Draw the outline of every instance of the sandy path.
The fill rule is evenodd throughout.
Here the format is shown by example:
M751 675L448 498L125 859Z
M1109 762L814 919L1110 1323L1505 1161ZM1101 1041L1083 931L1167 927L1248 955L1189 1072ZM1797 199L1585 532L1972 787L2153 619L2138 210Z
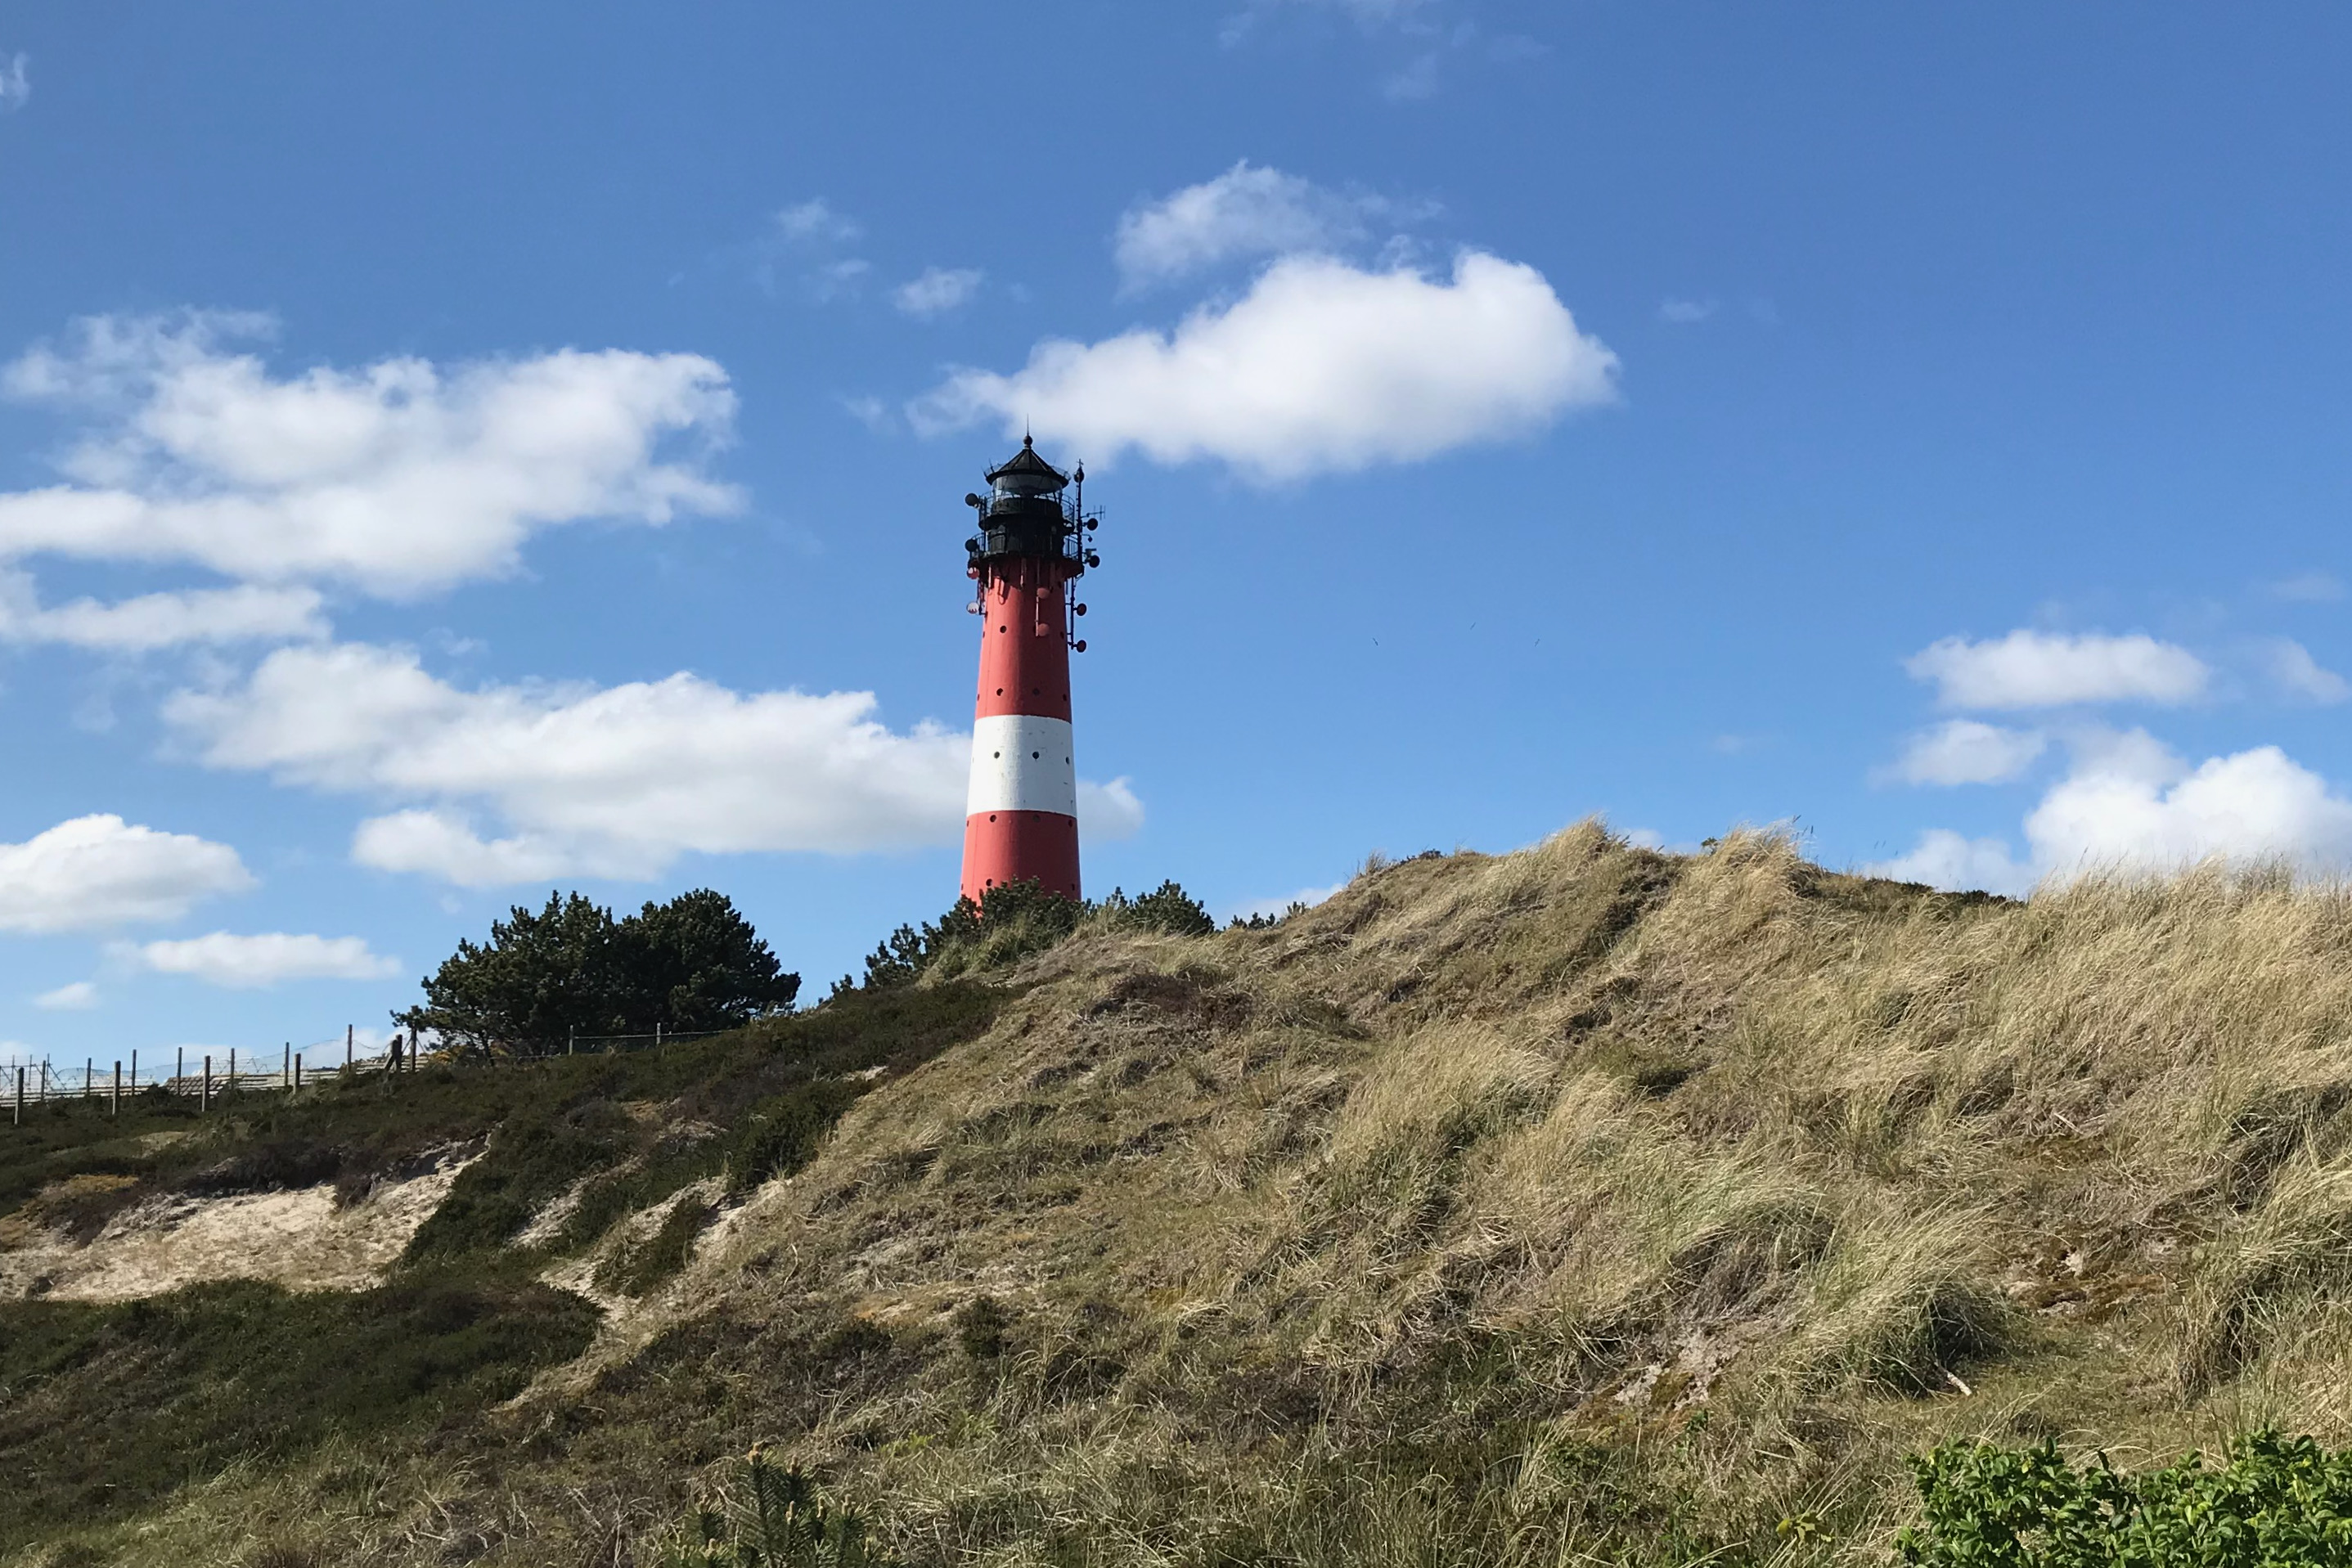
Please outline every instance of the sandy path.
M175 1196L153 1198L122 1213L87 1246L78 1246L60 1233L47 1232L22 1247L0 1252L0 1299L125 1300L162 1293L191 1283L234 1279L264 1280L298 1290L359 1289L377 1281L442 1200L467 1161L453 1155L431 1172L406 1181L380 1186L365 1201L336 1212L331 1186L209 1199Z

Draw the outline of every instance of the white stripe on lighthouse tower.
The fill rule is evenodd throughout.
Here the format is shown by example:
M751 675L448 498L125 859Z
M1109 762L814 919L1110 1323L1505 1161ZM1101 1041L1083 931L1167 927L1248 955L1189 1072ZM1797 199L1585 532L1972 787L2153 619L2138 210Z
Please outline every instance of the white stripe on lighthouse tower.
M966 815L992 811L1023 810L1049 812L1076 818L1076 807L1072 724L1065 719L1013 714L976 719Z

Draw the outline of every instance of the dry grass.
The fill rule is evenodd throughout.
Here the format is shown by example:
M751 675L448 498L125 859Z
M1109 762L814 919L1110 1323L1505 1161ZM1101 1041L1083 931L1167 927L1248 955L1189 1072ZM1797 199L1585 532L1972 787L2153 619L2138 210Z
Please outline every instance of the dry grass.
M626 1467L692 1469L766 1437L872 1507L897 1548L925 1563L1874 1562L1908 1502L1900 1456L1954 1432L2110 1446L2124 1458L2167 1457L2257 1419L2352 1437L2352 897L2207 868L2165 883L2084 881L2018 905L1835 875L1752 833L1688 859L1633 848L1589 822L1516 855L1426 858L1370 869L1328 903L1271 929L1184 940L1085 931L1017 972L1025 991L984 1035L859 1102L820 1159L712 1233L684 1275L523 1401L502 1479L457 1486L483 1516L530 1515L484 1562L572 1562L603 1538L552 1518L547 1497L626 1498ZM1003 1320L1002 1354L975 1354L956 1329L983 1295ZM376 1534L360 1561L424 1561Z

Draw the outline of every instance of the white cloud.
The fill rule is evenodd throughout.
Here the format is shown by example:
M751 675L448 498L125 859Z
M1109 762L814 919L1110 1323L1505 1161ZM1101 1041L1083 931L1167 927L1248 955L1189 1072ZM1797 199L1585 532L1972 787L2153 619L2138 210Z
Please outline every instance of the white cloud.
M29 99L30 88L28 70L30 57L20 51L14 54L0 69L0 110L12 110L22 108Z
M2055 786L2025 821L2037 862L2060 873L2115 867L2158 872L2175 870L2215 855L2237 862L2277 857L2308 871L2340 867L2352 851L2352 802L2331 792L2320 776L2297 765L2276 747L2263 747L2207 760L2192 769L2165 753L2127 761L2091 761Z
M2047 739L2038 732L2013 730L1969 719L1955 719L1913 737L1900 759L1890 771L1893 777L1906 783L1941 785L2002 782L2016 778L2045 749Z
M1706 321L1717 314L1720 304L1713 298L1698 299L1670 298L1661 302L1658 312L1661 319L1670 324L1689 325Z
M1418 19L1419 14L1434 7L1434 0L1248 0L1244 8L1226 16L1220 25L1220 43L1230 48L1248 39L1268 16L1287 8L1344 13L1354 19L1368 34L1400 28L1415 33L1428 33L1433 26Z
M209 766L265 771L285 783L413 803L362 823L353 840L354 859L380 869L426 873L466 885L490 885L576 874L650 878L683 852L810 852L842 854L955 841L962 820L971 738L928 723L897 733L876 721L871 693L734 692L688 674L612 687L509 685L462 690L428 674L412 653L362 644L277 650L241 685L175 695L164 706L167 721ZM1142 810L1125 779L1080 787L1081 819L1100 837L1134 831ZM477 816L500 824L485 833Z
M1915 678L1937 683L1940 703L1950 707L1993 709L2022 708L2133 700L2168 704L2186 703L2204 694L2210 673L2204 664L2188 650L2139 634L2115 637L2095 634L2070 636L2021 629L2000 640L1979 643L1947 637L1905 662L1905 668Z
M271 933L247 936L217 932L195 938L150 942L131 950L139 964L154 972L192 977L224 988L268 988L288 980L320 978L356 980L390 978L400 971L398 960L373 953L362 938Z
M888 434L899 428L896 411L881 399L871 395L858 395L842 398L842 405L846 412L870 431L878 434Z
M1911 852L1894 860L1870 863L1862 868L1863 873L1922 883L1948 891L1982 890L2019 897L2031 891L2039 878L2031 866L2012 860L2007 842L1994 838L1969 840L1949 830L1928 830Z
M2346 595L2345 584L2336 577L2327 571L2315 570L2295 575L2270 583L2270 591L2275 597L2292 601L2311 602L2331 602L2342 600Z
M895 291L892 298L896 308L903 313L919 319L929 319L954 309L968 302L977 292L985 276L979 269L949 269L932 267Z
M814 198L780 210L773 217L767 233L751 246L754 278L764 291L775 293L781 272L795 272L799 285L815 301L828 301L854 292L873 268L867 259L842 253L863 235L862 225L834 209L824 198Z
M2321 705L2338 704L2352 696L2352 685L2340 675L2319 665L2308 651L2294 640L2279 639L2270 643L2265 650L2268 671L2273 681L2289 695Z
M849 292L872 270L872 264L864 258L844 257L826 261L815 267L808 277L813 292L821 299L830 299Z
M1077 793L1077 815L1083 840L1092 841L1129 840L1142 829L1144 808L1132 790L1129 778L1120 777L1101 784L1081 779Z
M1372 26L1389 25L1401 22L1429 6L1433 0L1307 0L1307 3L1345 11L1365 24Z
M614 842L604 838L521 833L486 841L463 812L441 809L411 809L363 821L355 832L351 853L355 862L381 870L430 875L460 886L486 887L552 880L567 875L604 875L625 879L652 875L672 852L635 841Z
M1250 165L1245 159L1214 179L1184 188L1161 200L1131 209L1120 219L1114 245L1117 263L1129 288L1163 282L1230 259L1338 249L1368 237L1367 220L1394 210L1383 198L1334 192L1275 168Z
M849 243L862 236L862 226L855 220L835 211L824 198L818 196L780 210L773 218L773 227L780 237L794 243Z
M93 982L85 980L69 983L33 998L34 1007L48 1010L83 1010L97 1007L100 998L98 989Z
M1439 53L1433 50L1419 55L1402 68L1383 78L1381 85L1381 97L1391 102L1404 103L1426 100L1437 93L1441 86L1441 64Z
M1866 869L1949 887L1980 886L2001 892L2019 892L2043 875L2069 877L2088 873L2167 873L2214 857L2238 863L2277 860L2305 873L2340 873L2352 860L2352 801L2331 790L2324 779L2270 745L2209 759L2192 768L2143 731L2081 737L2068 774L2050 789L2024 820L2028 861L2012 862L2006 845L1996 840L1968 841L1945 830L1930 831L1909 855Z
M512 570L525 539L544 528L596 517L663 525L682 514L731 512L742 504L738 492L704 476L700 453L727 438L735 404L721 367L699 355L570 350L441 368L421 359L390 359L350 371L324 367L279 380L254 355L226 350L224 340L257 330L256 319L191 314L175 319L98 318L81 321L68 350L36 349L6 367L5 390L19 399L84 406L97 422L61 463L67 484L0 496L0 559L49 553L82 559L194 564L242 582L273 584L336 580L380 595L402 596ZM679 437L698 444L682 455L664 449Z
M0 931L41 934L177 919L204 898L244 891L255 883L235 850L223 844L127 823L116 814L93 814L65 821L20 844L0 844Z
M320 594L310 588L244 586L225 589L152 593L109 604L84 598L55 608L39 605L32 580L25 573L0 569L0 642L62 644L104 652L136 653L184 644L317 638L327 635Z
M1536 268L1466 251L1445 281L1408 269L1370 273L1333 258L1295 256L1275 263L1237 302L1198 309L1169 335L1141 329L1091 345L1054 339L1036 346L1025 369L1010 375L963 370L908 410L918 429L934 433L997 415L1012 434L1028 419L1097 463L1130 446L1162 463L1219 459L1264 482L1406 461L1538 430L1569 409L1612 401L1617 356L1583 332Z

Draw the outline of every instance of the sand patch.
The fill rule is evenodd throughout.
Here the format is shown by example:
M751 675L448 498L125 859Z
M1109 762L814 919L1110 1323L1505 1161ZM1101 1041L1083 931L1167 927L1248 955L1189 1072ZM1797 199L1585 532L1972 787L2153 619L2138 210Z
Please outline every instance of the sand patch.
M154 1295L195 1283L235 1279L263 1280L298 1290L358 1290L379 1281L470 1161L453 1153L426 1174L379 1186L364 1201L338 1212L331 1184L288 1191L209 1198L173 1195L149 1199L119 1216L86 1247L58 1232L47 1230L0 1254L0 1299L125 1300Z

